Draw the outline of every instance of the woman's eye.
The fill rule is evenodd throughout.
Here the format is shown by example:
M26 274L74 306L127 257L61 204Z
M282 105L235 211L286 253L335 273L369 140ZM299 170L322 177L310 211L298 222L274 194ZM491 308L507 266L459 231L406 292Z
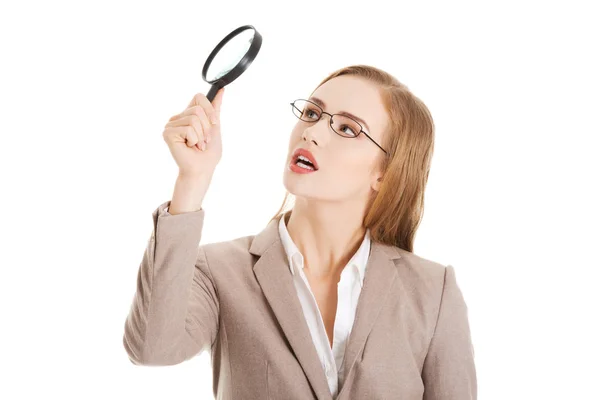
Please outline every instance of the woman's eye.
M346 125L344 125L340 127L340 129L341 131L349 134L349 135L353 136L357 136L353 129ZM349 132L350 133L346 132L346 128Z
M307 117L310 118L315 118L319 115L314 111L312 110L308 110L307 113Z

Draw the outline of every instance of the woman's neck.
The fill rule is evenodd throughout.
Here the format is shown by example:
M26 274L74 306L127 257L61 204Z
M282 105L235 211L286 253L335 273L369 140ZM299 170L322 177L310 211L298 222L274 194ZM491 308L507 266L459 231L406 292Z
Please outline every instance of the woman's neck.
M333 203L325 204L309 204L301 202L297 202L285 222L291 238L304 258L304 266L307 273L317 280L325 280L339 277L343 268L356 252L364 239L366 231L363 225L364 209L357 204L346 204L342 205Z

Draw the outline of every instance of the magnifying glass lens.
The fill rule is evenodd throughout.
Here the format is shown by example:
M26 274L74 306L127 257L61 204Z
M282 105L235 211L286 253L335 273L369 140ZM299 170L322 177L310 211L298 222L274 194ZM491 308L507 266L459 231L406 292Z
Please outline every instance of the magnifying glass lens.
M207 81L213 81L218 79L230 72L241 60L248 51L252 43L255 32L253 29L247 29L228 41L223 48L221 48L212 61L206 74Z
M213 100L219 90L237 79L248 67L252 63L258 52L262 43L262 37L252 25L244 25L234 30L222 39L209 55L202 69L202 77L211 86L206 96L209 101Z

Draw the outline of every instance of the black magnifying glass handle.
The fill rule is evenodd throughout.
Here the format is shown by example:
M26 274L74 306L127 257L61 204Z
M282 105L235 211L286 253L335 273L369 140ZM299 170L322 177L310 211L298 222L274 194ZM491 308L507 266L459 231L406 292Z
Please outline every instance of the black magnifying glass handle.
M216 84L212 84L206 96L209 101L212 102L217 93L220 89L224 87L223 85L219 83L214 83Z

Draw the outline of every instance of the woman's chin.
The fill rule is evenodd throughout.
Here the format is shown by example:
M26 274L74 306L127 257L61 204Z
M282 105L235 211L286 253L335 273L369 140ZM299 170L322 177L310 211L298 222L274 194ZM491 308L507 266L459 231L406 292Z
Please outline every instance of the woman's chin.
M294 174L286 171L283 181L284 186L287 191L291 194L295 196L305 196L310 194L313 190L314 185L313 185L300 177L294 176Z

